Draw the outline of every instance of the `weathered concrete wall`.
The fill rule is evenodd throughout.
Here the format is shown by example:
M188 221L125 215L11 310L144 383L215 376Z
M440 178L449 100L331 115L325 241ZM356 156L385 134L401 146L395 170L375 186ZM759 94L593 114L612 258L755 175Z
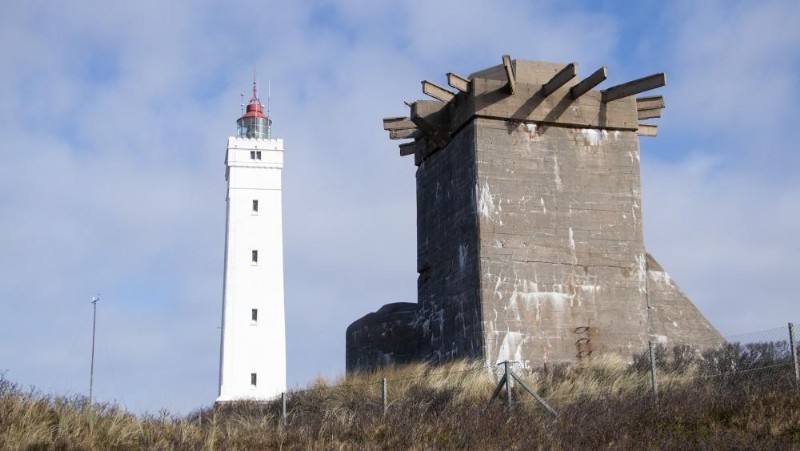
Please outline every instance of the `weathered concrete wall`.
M479 358L482 354L482 313L479 300L479 245L475 190L476 179L475 124L468 124L451 142L446 151L438 152L421 164L417 172L417 229L418 301L420 308L418 322L420 335L429 348L423 357L438 361L460 358Z
M647 295L651 313L651 332L653 339L667 345L689 345L701 348L707 348L716 346L723 340L718 332L679 288L657 261L650 254L646 254L647 270Z
M346 366L348 370L357 369L368 369L392 363L402 364L411 362L417 359L419 354L418 347L419 340L414 324L418 307L416 303L394 303L385 305L376 312L369 314L354 322L347 328L346 337Z
M483 354L483 333L479 295L478 222L476 214L474 128L470 123L448 146L452 151L438 152L422 164L417 171L417 232L418 304L412 304L417 310L403 310L403 320L395 321L392 313L384 310L387 306L375 313L371 313L351 324L346 333L346 358L348 370L375 368L391 361L399 364L400 360L391 356L413 354L416 358L438 362L460 358L480 359ZM407 336L409 328L413 329L414 338L403 342L391 337Z
M629 354L645 350L648 340L705 347L721 344L722 338L643 247L639 150L637 115L652 117L637 110L639 102L630 96L607 102L602 92L590 91L575 99L569 90L579 82L574 78L549 95L544 95L541 87L566 66L558 64L513 61L517 81L512 94L503 65L471 74L468 88L446 103L423 101L412 104L410 118L387 119L392 127L412 122L420 128L406 135L416 139L402 154L414 153L417 166L418 305L404 310L402 320L394 321L392 313L368 315L347 328L347 370L380 366L395 355L439 362L457 358L479 359L490 365L508 359L533 365L582 361L608 351ZM413 337L405 341L383 338L393 336Z
M634 132L570 128L476 118L478 134L477 186L480 235L482 310L487 313L483 326L486 338L485 359L487 364L510 359L541 363L545 360L572 361L591 356L595 351L641 348L647 344L648 317L645 295L645 267L642 235L638 140Z

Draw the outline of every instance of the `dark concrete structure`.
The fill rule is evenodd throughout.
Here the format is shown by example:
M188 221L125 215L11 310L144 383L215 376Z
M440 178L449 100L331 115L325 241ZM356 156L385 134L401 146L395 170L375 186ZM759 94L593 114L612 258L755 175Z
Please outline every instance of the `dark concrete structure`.
M423 81L423 92L437 99L411 103L409 117L383 120L393 139L414 138L413 142L401 145L401 155L414 154L417 169L418 303L391 304L352 323L347 330L347 370L356 370L416 360L439 362L461 358L479 359L490 365L507 359L533 364L583 361L603 352L640 353L650 340L708 348L724 340L643 247L638 135L655 136L655 125L640 124L639 119L659 117L663 103L661 96L635 98L636 94L665 84L662 73L600 91L590 89L605 79L605 68L578 82L576 66L504 59L503 64L463 77L448 73L449 82L459 93Z

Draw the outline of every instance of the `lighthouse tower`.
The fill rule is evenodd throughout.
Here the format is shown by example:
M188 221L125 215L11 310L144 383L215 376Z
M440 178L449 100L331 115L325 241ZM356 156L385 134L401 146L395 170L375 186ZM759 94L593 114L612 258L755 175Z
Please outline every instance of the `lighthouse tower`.
M243 115L238 120L238 136L229 138L226 151L227 209L219 390L218 402L242 400L268 400L280 395L286 389L286 360L283 271L282 224L282 196L283 140L271 137L271 119L265 115L254 81L252 96Z

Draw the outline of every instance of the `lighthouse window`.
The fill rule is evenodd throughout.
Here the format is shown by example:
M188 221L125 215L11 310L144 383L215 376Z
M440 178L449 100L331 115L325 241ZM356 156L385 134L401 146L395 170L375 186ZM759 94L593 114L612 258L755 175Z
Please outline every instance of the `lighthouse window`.
M261 160L261 151L250 151L250 158L253 160Z
M257 384L257 373L251 373L250 376L250 382L251 386L255 387Z
M258 320L258 309L251 309L251 319L253 323L256 323Z
M255 199L253 200L252 201L252 211L254 214L259 212L259 201Z
M258 250L252 250L251 258L251 262L254 264L258 262Z

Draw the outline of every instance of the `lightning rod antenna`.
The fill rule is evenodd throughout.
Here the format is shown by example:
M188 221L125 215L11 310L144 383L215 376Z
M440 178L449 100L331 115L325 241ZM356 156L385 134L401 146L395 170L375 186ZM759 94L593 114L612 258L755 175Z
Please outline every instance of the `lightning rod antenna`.
M268 80L268 86L267 109L267 113L268 139L271 139L271 115L270 111L271 97L271 80Z

